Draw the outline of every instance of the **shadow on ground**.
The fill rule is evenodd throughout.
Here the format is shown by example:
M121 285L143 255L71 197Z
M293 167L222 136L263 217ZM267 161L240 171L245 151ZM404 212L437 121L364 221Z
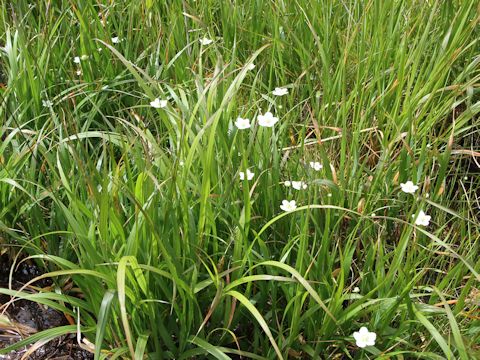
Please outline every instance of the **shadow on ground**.
M48 329L69 324L65 316L61 313L45 306L27 300L19 299L7 305L11 297L0 293L0 349L3 349L35 333ZM82 360L93 359L93 355L79 346L76 339L76 333L56 338L40 347L27 358L33 360ZM40 270L33 263L23 262L15 269L12 275L11 288L17 290L29 281L42 274ZM0 260L0 288L8 288L11 264L6 255L1 255ZM0 360L21 360L29 348L25 347L0 356ZM34 292L53 285L48 278L35 283L23 291Z

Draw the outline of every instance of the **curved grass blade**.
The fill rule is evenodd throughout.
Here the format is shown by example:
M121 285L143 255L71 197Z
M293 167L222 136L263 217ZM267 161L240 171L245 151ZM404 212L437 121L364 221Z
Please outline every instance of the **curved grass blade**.
M190 340L190 342L198 346L206 351L217 359L222 360L230 360L232 359L228 356L219 348L213 345L198 337L195 337Z
M69 325L65 326L62 326L45 330L37 333L27 338L7 347L0 349L0 355L7 354L12 351L36 342L41 341L49 341L57 337L68 334L75 334L77 331L77 325ZM90 328L85 331L91 330Z
M111 305L114 298L115 292L112 290L108 290L105 294L102 301L100 309L98 314L97 329L95 340L95 349L94 360L98 360L100 359L102 343L104 338L105 333L105 329L108 321L111 309Z
M246 307L255 318L262 328L265 333L268 337L279 359L283 360L283 357L277 344L267 324L262 316L256 307L242 294L234 290L232 290L225 293L227 295L231 296L235 298Z
M136 347L135 352L135 360L143 360L148 338L148 335L144 335L146 334L139 336Z

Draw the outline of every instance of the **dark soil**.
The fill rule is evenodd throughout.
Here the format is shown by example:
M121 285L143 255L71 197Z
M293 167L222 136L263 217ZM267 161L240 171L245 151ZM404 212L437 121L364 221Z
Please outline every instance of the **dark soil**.
M35 333L48 329L69 324L67 320L63 314L46 306L26 300L19 299L9 305L6 310L5 314L13 326L0 326L0 351L6 347ZM86 360L93 359L93 354L80 348L76 339L76 334L70 334L55 339L44 345L35 351L28 359L35 360ZM20 288L26 283L41 274L39 268L30 262L24 262L15 269L12 278L12 288L16 290ZM8 288L9 273L11 264L5 254L0 257L0 288ZM0 355L0 360L20 360L28 349L28 346L17 350L4 355ZM0 294L0 316L2 313L6 304L11 300L10 296ZM33 284L37 288L44 288L51 285L51 281L46 279ZM36 291L32 289L25 289L24 291Z

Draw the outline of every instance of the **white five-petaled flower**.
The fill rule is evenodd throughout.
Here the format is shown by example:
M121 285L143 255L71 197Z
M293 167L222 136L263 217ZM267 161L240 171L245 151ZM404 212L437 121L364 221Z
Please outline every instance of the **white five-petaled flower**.
M213 40L206 37L203 37L203 38L199 40L202 46L203 45L205 46L210 44L214 41Z
M81 76L82 75L82 71L81 70L77 70L76 73L77 76Z
M291 183L292 187L296 190L306 189L307 188L307 184L305 182L301 181L291 181Z
M286 88L282 88L276 87L274 91L272 93L273 95L278 96L283 96L287 94L288 93L288 89Z
M158 109L159 108L163 108L167 106L167 100L162 100L158 98L156 98L156 99L150 102L150 106L151 106Z
M111 39L112 43L116 44L120 42L121 41L119 37L117 35L116 37L112 37Z
M73 60L74 63L79 64L81 60L79 56L75 56Z
M431 218L431 216L426 214L422 209L419 213L415 220L415 224L419 226L428 226L430 222ZM415 217L415 215L412 215L412 217Z
M316 171L320 171L323 167L323 165L319 162L313 162L313 161L309 163L310 167Z
M246 69L249 70L253 70L255 68L255 64L253 63L251 63L247 65Z
M354 290L353 288L352 293L359 293L360 292L360 288L358 287L354 287Z
M249 119L245 119L240 117L238 117L235 122L235 126L239 129L241 130L250 128L251 124Z
M257 117L259 125L265 127L273 127L278 121L279 120L278 117L272 116L274 115L270 112L266 112L264 115L260 114Z
M252 180L255 174L248 169L246 171L246 177L248 181ZM239 175L241 181L245 180L245 172L240 172Z
M42 100L42 106L45 107L50 107L54 104L49 100Z
M377 336L375 332L369 332L369 330L365 327L361 327L359 331L353 333L353 336L355 340L358 347L363 348L367 346L371 346L375 345L375 341Z
M414 183L410 180L405 183L401 183L400 186L401 186L401 190L406 193L411 193L411 194L415 193L415 191L419 188L417 185L413 184Z
M289 212L293 211L297 208L296 201L294 200L289 201L287 200L283 200L281 205L280 206L281 210L286 211L284 212Z

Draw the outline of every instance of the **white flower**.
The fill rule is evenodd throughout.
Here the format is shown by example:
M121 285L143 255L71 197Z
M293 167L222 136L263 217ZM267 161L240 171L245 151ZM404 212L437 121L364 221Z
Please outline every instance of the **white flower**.
M167 100L161 100L158 98L154 99L156 100L150 102L150 106L151 106L158 109L159 108L163 108L167 106Z
M235 126L239 129L241 130L250 128L251 124L249 119L245 119L240 117L238 117L235 122Z
M286 187L290 187L292 185L291 181L285 181L284 184Z
M42 100L42 106L45 107L50 107L54 104L49 100Z
M356 341L356 345L361 348L363 348L367 346L371 346L375 345L375 341L377 336L375 332L369 332L369 330L365 327L361 327L359 331L353 333L353 336Z
M251 63L247 65L246 69L251 71L252 70L254 69L256 65L253 63Z
M203 37L203 38L199 40L202 46L203 45L205 46L210 44L214 41L213 40L206 37Z
M431 219L431 216L426 214L423 210L420 210L420 211L416 219L415 220L415 224L421 226L428 226ZM416 215L412 215L413 218Z
M358 287L354 287L354 290L353 288L352 293L359 293L360 292L360 288Z
M296 190L306 189L307 188L307 184L305 182L301 181L292 181L291 183L292 187Z
M103 50L100 46L98 49L97 47L97 51L100 52Z
M400 186L401 186L401 190L406 193L411 193L411 194L415 193L415 191L419 188L417 185L413 184L414 183L410 180L405 183L401 183Z
M310 167L316 171L320 171L323 167L323 165L319 162L313 162L313 161L309 163Z
M247 168L246 173L247 179L248 181L252 180L255 174L248 169ZM240 172L239 175L241 181L242 179L242 182L245 178L245 174L244 172Z
M121 41L119 37L118 36L116 37L111 38L112 43L116 44L120 42Z
M288 93L288 89L286 88L280 88L276 87L274 91L272 93L273 95L278 96L282 96L287 94Z
M282 205L280 205L281 210L286 211L284 212L289 212L293 211L297 208L296 201L294 200L289 201L287 200L283 200L282 203Z
M77 70L76 73L77 76L81 76L82 75L82 71L81 70Z
M77 57L74 57L73 61L74 63L79 64L81 60L80 57L76 56Z
M257 117L259 125L265 127L272 127L277 123L279 119L276 117L270 112L267 112L263 115L261 114Z

